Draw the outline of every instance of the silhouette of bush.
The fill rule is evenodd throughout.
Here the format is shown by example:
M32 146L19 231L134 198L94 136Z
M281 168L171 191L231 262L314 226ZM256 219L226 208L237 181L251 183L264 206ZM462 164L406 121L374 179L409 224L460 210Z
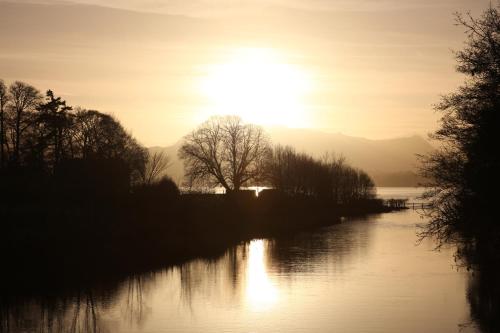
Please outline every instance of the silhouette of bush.
M164 176L158 181L154 183L148 184L144 184L136 186L133 191L134 197L139 198L143 202L148 201L155 204L168 202L177 198L180 196L180 192L177 186L173 180L169 176Z

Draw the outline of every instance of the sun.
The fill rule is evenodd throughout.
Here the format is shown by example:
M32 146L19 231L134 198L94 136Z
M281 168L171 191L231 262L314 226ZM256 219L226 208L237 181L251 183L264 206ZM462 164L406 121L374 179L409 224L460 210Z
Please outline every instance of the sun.
M262 125L276 125L292 127L307 127L309 120L306 99L312 88L312 81L308 72L296 64L287 63L282 55L274 49L254 48L243 48L232 51L224 62L206 66L206 74L201 81L201 92L207 101L207 106L204 112L204 116L229 114L241 116L245 121Z

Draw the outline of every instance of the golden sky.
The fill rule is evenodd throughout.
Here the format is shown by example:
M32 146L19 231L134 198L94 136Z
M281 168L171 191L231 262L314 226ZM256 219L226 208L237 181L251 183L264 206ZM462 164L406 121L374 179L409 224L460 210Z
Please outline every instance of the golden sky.
M233 113L260 124L313 128L370 138L385 138L415 134L424 135L436 127L437 116L431 108L440 95L454 90L464 79L455 73L452 49L460 49L464 36L462 29L454 25L453 12L470 10L477 14L489 4L489 0L234 0L145 0L11 1L0 0L0 77L9 82L17 79L28 82L43 90L51 88L71 104L114 114L145 145L166 145L174 142L208 116L217 113Z

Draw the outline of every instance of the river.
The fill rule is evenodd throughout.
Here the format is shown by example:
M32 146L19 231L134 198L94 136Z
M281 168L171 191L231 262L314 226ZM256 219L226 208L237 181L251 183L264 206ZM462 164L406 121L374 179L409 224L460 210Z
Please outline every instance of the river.
M414 209L400 212L383 214L360 219L344 219L341 224L278 239L256 239L228 250L222 257L211 260L196 260L160 271L132 277L111 287L103 287L65 296L51 295L50 300L36 299L26 302L16 310L16 316L8 314L10 330L14 332L43 332L51 330L65 332L93 331L122 333L143 332L349 332L417 333L476 332L476 328L471 324L466 294L469 275L457 267L453 259L454 249L449 247L434 252L435 243L428 239L418 244L417 230L426 222ZM379 188L379 196L414 199L421 191L417 189Z

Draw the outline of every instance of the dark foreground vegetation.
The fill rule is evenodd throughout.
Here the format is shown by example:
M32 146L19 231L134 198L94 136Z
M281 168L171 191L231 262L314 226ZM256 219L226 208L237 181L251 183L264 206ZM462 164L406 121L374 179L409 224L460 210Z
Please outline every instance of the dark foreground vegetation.
M263 194L258 199L244 192L237 195L225 195L199 194L179 195L174 185L166 180L152 187L145 188L133 194L100 202L74 202L75 198L60 199L56 206L48 196L32 205L11 203L8 208L3 207L2 261L11 272L3 278L11 274L31 282L34 275L40 280L46 272L54 272L61 279L88 278L119 272L123 273L152 268L200 256L216 255L243 240L292 233L300 230L337 223L341 216L347 216L386 211L385 207L377 200L368 200L342 205L332 205L327 202L311 198L288 197L276 194ZM64 208L59 207L62 200ZM55 278L49 273L49 279Z
M20 327L41 327L49 332L99 332L98 309L104 307L108 298L116 294L123 284L128 285L131 306L137 302L141 289L151 272L198 257L215 258L240 241L271 236L283 237L301 230L338 223L341 216L347 216L386 211L380 200L371 199L359 200L343 204L333 204L327 200L310 197L290 196L275 190L262 191L257 199L252 191L242 191L224 195L190 193L181 195L172 180L164 179L152 185L134 187L134 192L104 196L94 192L90 196L98 199L90 201L88 195L63 196L53 192L37 192L31 201L18 202L12 200L2 207L2 235L0 253L4 269L0 279L0 331L11 332ZM27 313L36 314L32 322L25 322Z
M458 71L467 76L467 81L458 91L443 98L436 110L442 113L441 128L432 136L441 144L441 149L431 155L424 158L423 175L434 181L430 184L432 190L425 195L433 202L433 208L428 211L431 221L421 235L437 238L440 244L449 243L456 244L458 248L457 259L475 273L469 289L469 300L471 307L471 313L483 332L500 332L500 224L498 220L498 210L500 179L500 151L498 147L498 134L500 130L500 8L498 4L488 8L480 18L458 15L458 24L465 27L468 36L465 48L457 53Z

